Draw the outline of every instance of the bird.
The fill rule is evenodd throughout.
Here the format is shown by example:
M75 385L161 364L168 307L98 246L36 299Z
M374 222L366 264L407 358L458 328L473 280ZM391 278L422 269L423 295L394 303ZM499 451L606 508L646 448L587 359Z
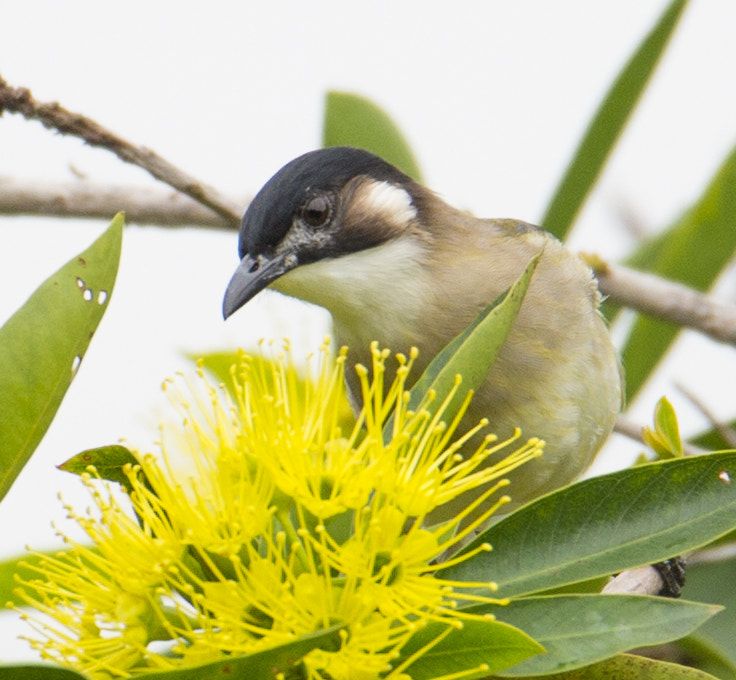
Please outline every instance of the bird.
M380 157L362 149L342 146L309 151L288 163L267 181L246 209L239 234L239 263L225 291L223 313L225 320L265 288L324 307L331 313L336 342L348 346L350 362L371 366L370 341L395 351L419 350L412 372L417 378L437 354L518 278L533 257L542 253L515 323L483 383L477 388L462 424L474 425L484 417L498 437L510 437L519 427L525 436L544 439L544 454L508 474L513 508L571 482L586 469L609 436L622 403L622 370L600 307L601 297L591 269L548 231L516 219L482 219L448 204L440 196ZM346 381L351 400L359 409L361 393L357 374L346 369Z

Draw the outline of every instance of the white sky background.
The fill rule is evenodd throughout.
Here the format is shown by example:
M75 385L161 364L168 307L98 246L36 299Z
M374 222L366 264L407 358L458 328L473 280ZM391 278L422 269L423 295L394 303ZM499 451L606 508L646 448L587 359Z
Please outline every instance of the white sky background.
M35 97L86 114L134 143L150 147L181 168L234 197L252 195L284 162L319 145L324 92L339 88L368 96L391 114L412 142L428 184L452 203L482 215L538 221L582 131L614 76L666 6L665 0L468 2L221 2L12 2L3 0L0 73L11 85L30 87ZM159 386L163 378L188 365L181 353L253 346L257 338L290 336L298 348L315 348L327 328L326 315L316 308L287 303L276 294L262 294L225 324L220 316L223 292L237 262L237 234L132 227L126 230L121 269L109 309L53 426L0 509L0 557L17 553L28 543L40 549L55 544L49 518L62 516L56 492L87 505L75 479L53 467L80 450L126 439L145 445L156 436L150 428L165 412ZM731 0L692 0L651 86L582 216L571 246L615 259L633 243L619 217L626 210L650 231L668 225L698 194L736 142L736 4ZM95 239L106 223L0 217L0 321L6 319L48 275ZM0 120L0 175L54 181L74 179L71 167L95 181L153 186L154 180L110 155L8 114ZM677 354L635 407L635 415L648 423L656 399L666 392L675 403L687 430L696 430L704 423L672 389L673 376L694 388L723 417L736 415L734 351L695 339ZM635 449L616 439L605 454L608 467ZM721 287L725 299L733 300L733 279ZM8 660L5 638L0 636L0 659Z

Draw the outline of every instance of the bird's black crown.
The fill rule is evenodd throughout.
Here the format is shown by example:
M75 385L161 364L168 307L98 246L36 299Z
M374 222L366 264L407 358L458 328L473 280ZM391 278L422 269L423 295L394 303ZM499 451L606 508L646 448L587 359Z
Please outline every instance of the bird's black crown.
M262 188L251 202L242 220L239 243L239 251L241 259L247 254L254 256L270 250L282 240L291 226L294 216L315 193L326 191L338 191L353 177L366 175L379 181L388 181L401 186L412 181L407 175L379 157L364 150L350 147L331 147L309 152L291 161L278 171Z

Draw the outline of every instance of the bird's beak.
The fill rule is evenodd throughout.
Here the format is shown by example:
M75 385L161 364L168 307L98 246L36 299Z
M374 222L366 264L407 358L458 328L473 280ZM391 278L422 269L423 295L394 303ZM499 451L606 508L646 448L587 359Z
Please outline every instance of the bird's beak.
M226 319L239 309L272 282L295 267L297 263L296 257L288 252L270 257L259 255L254 257L248 254L242 259L228 285L223 302L223 317Z

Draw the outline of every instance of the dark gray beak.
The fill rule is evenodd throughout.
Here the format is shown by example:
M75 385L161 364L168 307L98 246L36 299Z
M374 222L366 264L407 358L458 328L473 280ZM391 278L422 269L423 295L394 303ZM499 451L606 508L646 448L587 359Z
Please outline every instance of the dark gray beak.
M228 285L223 302L223 315L226 319L239 309L272 282L295 267L299 261L293 253L284 253L269 257L262 255L254 257L248 254L242 259Z

